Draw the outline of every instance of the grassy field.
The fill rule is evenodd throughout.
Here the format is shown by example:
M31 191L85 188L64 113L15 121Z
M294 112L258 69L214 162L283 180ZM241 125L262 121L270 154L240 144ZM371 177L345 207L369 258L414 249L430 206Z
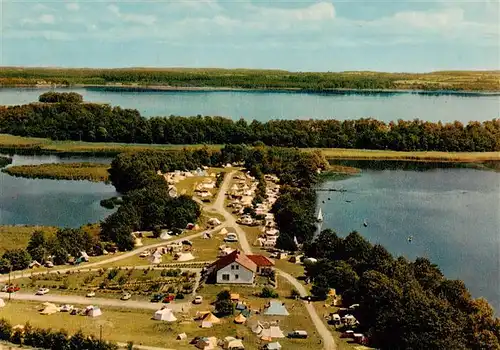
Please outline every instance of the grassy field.
M0 226L0 254L9 249L22 248L26 247L30 238L32 234L35 230L41 230L45 232L55 233L57 229L56 227L42 226L38 226L25 225L21 226Z
M426 152L422 151L404 152L381 150L338 149L328 148L312 149L305 149L311 151L319 150L328 159L333 159L374 160L399 160L422 161L467 162L478 162L491 160L500 161L500 152Z
M41 138L25 137L15 136L7 134L0 134L0 151L7 152L23 153L21 152L40 154L84 154L103 155L107 156L114 155L125 152L132 152L148 150L176 150L186 148L200 148L204 145L164 145L142 144L106 143L95 142L63 141L57 141ZM221 146L215 145L210 145L209 148L216 149L220 149Z
M55 141L47 139L15 136L6 134L0 134L0 151L16 153L31 152L37 154L49 153L60 154L87 154L107 156L114 155L124 152L129 152L149 150L176 150L184 148L200 148L204 145L163 145L141 144L103 143L80 142L74 141ZM327 159L364 159L428 161L471 162L496 161L500 160L500 152L422 152L418 151L410 152L403 152L379 150L340 149L330 148L304 148L303 151L313 151L318 150L322 152ZM210 149L217 150L221 148L221 145L209 145Z
M56 179L61 180L87 180L95 182L108 182L108 173L109 165L100 163L83 163L60 163L48 164L28 165L12 166L1 170L9 175L28 178Z
M500 91L500 71L441 71L426 73L392 73L361 71L331 72L292 72L281 70L198 68L128 68L106 69L73 68L3 67L0 73L0 85L9 86L31 85L46 86L52 84L63 86L77 85L104 86L119 88L193 89L204 88L264 89L321 91L351 89L367 90L376 89L402 89L492 91Z
M215 299L215 295L224 288L220 286L206 286L203 291L206 301L202 305L192 307L186 314L176 313L178 321L170 324L151 320L153 312L145 310L130 310L109 307L103 308L103 315L97 318L91 318L80 316L71 316L65 313L58 313L48 316L40 315L37 310L38 303L34 302L14 301L8 302L6 307L0 309L0 318L6 318L13 324L23 324L29 321L31 325L39 327L57 329L63 328L72 333L80 329L89 334L98 335L101 326L104 339L122 342L132 341L137 344L179 349L194 349L188 343L194 336L215 336L220 339L226 336L239 336L244 338L243 342L246 349L256 350L263 344L251 331L248 325L236 325L231 317L223 318L221 324L214 325L212 329L203 329L199 327L199 323L192 320L197 311L212 309L209 303ZM310 335L309 339L301 340L279 339L283 348L297 350L305 348L312 349L320 349L314 327L308 318L304 316L306 312L302 302L288 299L282 299L291 315L287 317L275 317L255 315L250 318L250 322L263 321L279 321L280 326L284 333L297 329L305 329ZM240 297L251 305L253 309L262 307L268 300L252 296L256 288L234 287L231 291L240 293ZM280 279L278 291L286 296L291 287ZM187 332L188 340L178 341L174 338L181 332Z

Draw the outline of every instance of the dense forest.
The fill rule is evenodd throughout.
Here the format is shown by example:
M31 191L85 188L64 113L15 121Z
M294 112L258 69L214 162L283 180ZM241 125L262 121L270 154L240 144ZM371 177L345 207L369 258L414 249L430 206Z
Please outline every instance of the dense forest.
M477 151L500 151L500 119L482 122L469 122L466 126L459 122L449 123L435 123L418 120L385 123L374 119L366 119L339 121L335 120L272 120L264 123L256 121L248 122L242 119L236 121L220 117L163 117L145 118L136 110L91 103L36 103L20 106L0 107L0 132L20 136L42 137L57 140L76 140L94 142L111 142L155 144L246 144L263 143L270 146L327 148L372 149L403 151L445 151L454 152Z
M294 89L312 91L325 91L339 89L392 89L478 91L500 91L500 71L444 71L418 74L414 73L388 73L364 71L360 72L290 72L282 70L224 69L188 69L135 68L113 69L67 69L4 67L0 70L0 85L6 86L27 85L48 85L70 86L75 84L92 85L114 85L134 87L146 86L185 87L232 88L255 89Z
M371 346L382 349L500 349L500 319L494 317L494 311L485 299L473 299L462 281L446 279L438 267L425 258L418 258L413 262L401 257L395 258L383 247L377 244L373 246L355 231L341 239L333 230L324 230L315 241L308 243L304 248L305 253L318 259L318 263L307 266L307 274L314 283L312 291L318 298L324 299L331 287L342 295L342 300L345 305L360 304L352 313L360 323L357 330L369 336Z

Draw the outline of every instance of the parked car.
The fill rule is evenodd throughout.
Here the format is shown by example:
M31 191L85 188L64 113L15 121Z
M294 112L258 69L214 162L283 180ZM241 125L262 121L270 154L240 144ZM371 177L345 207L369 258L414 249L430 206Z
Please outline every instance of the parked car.
M228 233L224 239L225 242L238 242L238 238L236 234L234 233Z
M201 304L203 301L203 297L201 296L196 296L194 300L193 299L193 304Z
M171 302L175 299L175 295L171 294L164 296L163 303L169 303Z
M45 264L45 267L49 268L53 268L54 266L53 262L49 261L48 260Z
M292 338L305 339L308 337L308 333L306 331L302 330L295 330L295 331L288 333L288 338Z
M90 297L95 297L96 293L95 295L95 292L92 291L88 293L87 292L86 297L92 298Z
M44 295L48 293L49 291L49 289L47 288L40 288L36 293L36 295Z
M182 243L184 245L192 246L194 244L189 240L183 240Z
M164 295L162 294L154 294L150 301L156 303L161 301L164 297Z
M77 308L73 308L70 313L70 315L77 315L79 314L81 310Z
M132 295L129 293L124 293L121 298L121 300L128 300L130 299Z
M14 293L20 290L20 287L18 286L8 286L6 292L9 293Z
M73 305L69 305L67 304L60 307L60 309L61 312L71 312L74 308L74 306Z

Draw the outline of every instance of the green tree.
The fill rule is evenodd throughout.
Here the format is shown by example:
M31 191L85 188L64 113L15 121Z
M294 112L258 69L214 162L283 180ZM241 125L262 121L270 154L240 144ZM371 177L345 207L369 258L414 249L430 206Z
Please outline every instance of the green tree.
M33 259L41 262L45 261L45 257L47 256L47 243L45 237L45 232L37 230L32 233L29 243L28 241L27 250Z
M8 320L2 318L1 320L0 318L0 340L9 341L11 337L12 333L12 326Z
M3 274L9 273L11 270L12 266L9 260L4 258L0 258L0 273Z
M12 267L13 270L22 270L28 268L28 267L31 262L31 257L28 252L22 249L11 249L13 250L8 250L3 254L2 258L8 261Z
M222 290L224 291L219 292L216 299L215 304L215 309L218 315L224 316L228 316L233 314L234 310L233 304L230 298L230 292L226 290Z

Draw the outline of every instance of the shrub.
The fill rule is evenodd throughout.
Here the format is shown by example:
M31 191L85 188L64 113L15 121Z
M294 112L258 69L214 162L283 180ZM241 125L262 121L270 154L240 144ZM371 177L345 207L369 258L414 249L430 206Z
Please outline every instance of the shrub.
M110 280L114 279L117 275L119 271L117 268L114 268L108 272L108 274L107 279Z
M300 294L296 289L292 289L290 293L290 298L295 299L296 299L300 298Z
M10 341L12 334L12 325L5 319L0 319L0 340Z
M264 287L261 292L260 295L260 297L265 298L278 298L279 296L277 292L273 289L268 287Z

